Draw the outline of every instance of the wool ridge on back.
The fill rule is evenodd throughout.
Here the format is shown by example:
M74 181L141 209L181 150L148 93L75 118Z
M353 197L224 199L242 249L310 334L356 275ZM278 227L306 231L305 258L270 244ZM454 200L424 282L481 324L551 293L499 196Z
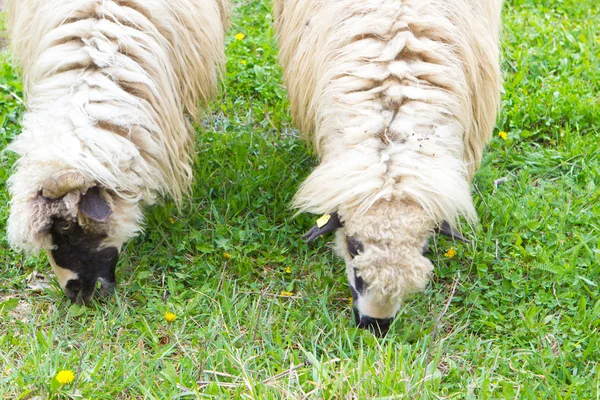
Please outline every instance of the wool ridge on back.
M434 266L423 253L430 237L445 220L454 228L461 216L474 223L477 218L470 191L470 182L481 161L482 152L492 135L500 98L500 79L498 42L502 0L274 0L274 12L280 55L294 119L320 157L320 163L302 184L294 199L294 205L300 212L325 213L336 212L342 226L336 232L335 252L344 259L357 323L368 328L388 327L407 296L425 289Z
M23 120L23 131L9 147L20 155L15 174L10 178L9 187L13 198L9 227L9 237L14 247L36 251L44 247L37 231L42 222L34 220L37 215L32 206L44 179L56 172L71 168L115 194L130 206L131 215L119 222L130 227L117 234L124 237L133 235L141 220L140 200L151 205L161 194L169 194L180 204L192 181L194 131L191 123L199 117L199 106L209 100L217 91L220 70L224 62L224 34L230 16L226 0L7 0L6 6L13 58L22 70L28 111Z
M469 183L479 166L483 150L491 137L499 104L500 72L498 66L498 43L501 0L407 0L307 1L275 0L275 18L285 82L289 90L293 117L321 157L321 163L303 184L296 196L294 204L301 212L330 213L343 205L348 212L362 214L381 199L405 198L415 201L435 220L454 223L460 215L475 222L476 215L471 199Z

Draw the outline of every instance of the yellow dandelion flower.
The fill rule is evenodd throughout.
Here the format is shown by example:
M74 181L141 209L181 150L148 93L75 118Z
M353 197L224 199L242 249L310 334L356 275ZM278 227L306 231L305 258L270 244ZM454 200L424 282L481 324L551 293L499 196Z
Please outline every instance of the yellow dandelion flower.
M290 297L294 295L294 293L286 291L281 291L280 294L280 296L285 297Z
M169 220L171 224L174 224L175 222L175 220L171 217L169 217Z
M503 131L500 131L498 134L498 136L504 140L507 140L507 132Z
M224 251L223 256L226 260L230 260L232 257L232 255L230 254L231 253L225 252Z
M61 371L57 373L55 377L58 382L62 385L69 384L74 381L75 377L75 374L70 370L61 370Z
M164 317L167 322L171 323L176 320L177 315L171 312L165 312Z
M247 61L243 59L244 60L242 60L239 62L243 65L246 65L247 63Z
M243 40L245 38L245 34L241 33L237 33L235 36L235 39L239 41L239 40Z
M453 247L444 253L444 256L448 258L452 258L456 256L457 254L457 252Z
M291 268L289 267L288 266L285 270L285 272L289 274L290 272L291 274Z

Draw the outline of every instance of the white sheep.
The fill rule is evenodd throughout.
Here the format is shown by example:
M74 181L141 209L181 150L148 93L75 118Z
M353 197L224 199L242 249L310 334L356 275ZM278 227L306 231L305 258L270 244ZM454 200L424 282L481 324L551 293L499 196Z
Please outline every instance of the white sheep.
M454 227L461 216L472 222L477 219L470 193L470 181L479 166L483 150L492 135L500 98L499 35L502 0L275 0L274 5L280 55L294 119L304 134L311 139L321 163L304 182L295 198L295 206L302 212L335 213L327 226L312 231L313 236L338 227L335 251L345 259L348 279L355 298L355 317L359 325L384 333L406 297L425 288L433 267L421 252L430 235L446 220Z
M152 203L163 194L171 195L178 203L185 196L192 179L194 132L190 121L199 117L199 105L209 100L217 91L219 71L224 63L224 36L229 16L227 0L7 0L6 7L13 58L22 70L27 106L22 132L10 146L20 157L8 185L12 198L7 230L9 239L15 248L31 252L46 250L51 264L61 286L73 301L90 302L98 280L106 293L115 285L115 267L122 244L140 230L143 205Z

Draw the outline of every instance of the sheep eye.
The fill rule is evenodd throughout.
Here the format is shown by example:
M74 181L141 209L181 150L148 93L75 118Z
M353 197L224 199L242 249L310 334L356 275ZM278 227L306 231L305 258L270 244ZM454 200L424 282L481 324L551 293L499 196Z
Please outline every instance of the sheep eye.
M72 223L64 221L58 224L59 229L64 232L65 232L71 229L72 225Z
M358 240L353 237L347 237L347 242L348 250L350 254L353 258L359 255L360 252L364 251L364 247L362 243Z

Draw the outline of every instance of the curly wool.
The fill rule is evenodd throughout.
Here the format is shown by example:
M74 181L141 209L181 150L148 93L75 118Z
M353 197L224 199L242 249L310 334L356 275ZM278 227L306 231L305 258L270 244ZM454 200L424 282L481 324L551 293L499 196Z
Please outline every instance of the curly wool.
M369 208L366 212L345 221L345 226L337 232L335 252L346 261L347 274L350 282L354 281L352 275L356 274L369 284L368 296L379 306L368 314L372 317L378 317L376 309L396 307L402 299L425 288L434 266L422 253L422 249L434 227L434 223L423 209L414 203L402 201L382 201ZM352 237L363 243L364 249L359 255L353 257L348 253L347 237ZM342 207L339 211L340 215L347 215L346 210Z

